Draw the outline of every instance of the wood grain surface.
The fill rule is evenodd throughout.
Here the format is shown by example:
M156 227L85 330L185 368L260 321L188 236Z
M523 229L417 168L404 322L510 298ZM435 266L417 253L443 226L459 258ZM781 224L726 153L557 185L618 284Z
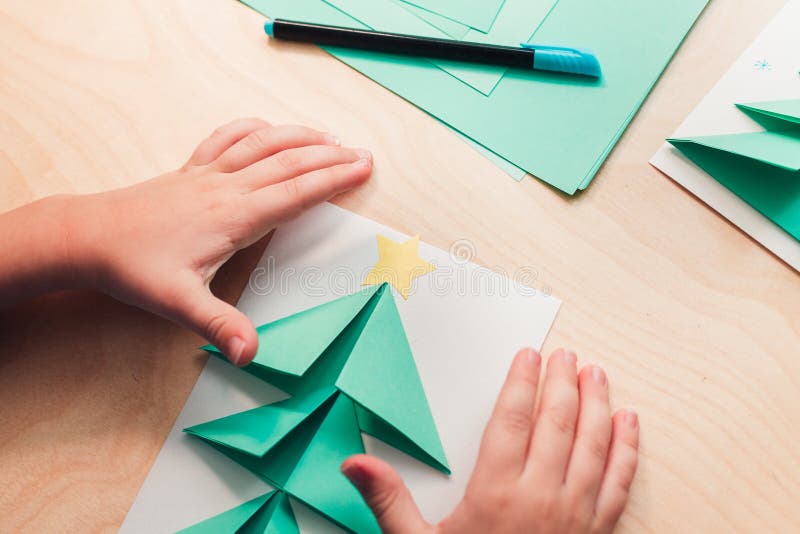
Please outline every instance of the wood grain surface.
M788 532L800 529L800 276L648 164L648 159L777 11L782 1L713 0L588 191L570 199L533 179L515 183L426 114L311 46L267 43L259 27L264 18L233 0L96 0L21 2L3 1L0 10L0 211L55 193L100 191L146 179L180 165L196 144L216 126L238 116L261 116L275 123L303 123L334 132L347 144L371 147L377 160L374 178L364 188L336 200L338 204L446 249L459 238L474 243L477 263L511 272L524 267L538 272L534 285L565 300L546 348L574 347L582 362L596 362L608 370L614 405L636 408L643 426L640 470L621 532ZM161 320L98 295L73 292L38 298L0 315L0 532L113 532L122 521L200 371L199 338ZM235 301L260 251L255 248L237 257L216 282L220 292Z

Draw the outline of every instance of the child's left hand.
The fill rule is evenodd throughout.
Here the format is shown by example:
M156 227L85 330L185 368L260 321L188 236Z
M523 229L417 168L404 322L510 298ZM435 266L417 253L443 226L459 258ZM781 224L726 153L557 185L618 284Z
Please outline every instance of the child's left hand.
M80 285L87 285L179 323L199 333L222 350L235 365L245 365L255 356L258 340L254 326L246 316L211 293L208 286L218 269L237 251L257 241L275 227L315 205L365 182L372 171L372 157L368 151L341 147L336 137L301 126L272 126L258 119L243 119L221 127L199 145L187 163L178 170L131 187L95 195L54 197L44 200L57 203L64 222L71 268Z

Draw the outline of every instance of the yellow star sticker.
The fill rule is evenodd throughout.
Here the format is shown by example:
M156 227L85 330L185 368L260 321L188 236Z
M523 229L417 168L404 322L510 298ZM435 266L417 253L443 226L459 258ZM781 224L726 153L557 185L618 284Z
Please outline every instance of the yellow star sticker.
M436 267L420 257L418 252L419 236L413 237L402 243L395 242L381 235L377 235L379 260L365 278L361 285L375 285L386 282L392 285L404 299L408 298L414 279L433 271Z

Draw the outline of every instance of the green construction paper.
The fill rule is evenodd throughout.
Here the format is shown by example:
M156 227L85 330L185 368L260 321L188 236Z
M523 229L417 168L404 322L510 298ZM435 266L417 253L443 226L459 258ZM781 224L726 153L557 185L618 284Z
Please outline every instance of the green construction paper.
M439 29L453 39L463 39L471 27L462 24L409 3L400 1L402 6L417 17L425 21L429 24Z
M599 81L542 72L508 71L488 97L471 89L425 60L334 48L325 48L340 59L511 163L569 194L587 186L618 139L686 34L706 4L706 0L559 0L529 41L590 48L598 55L604 74ZM248 4L265 14L331 24L347 21L346 15L319 0L247 0Z
M336 383L337 387L364 408L378 417L425 452L425 456L412 455L418 459L444 472L450 472L447 462L413 357L395 304L390 292L382 289L379 300L349 357Z
M451 471L448 464L438 461L425 450L420 447L405 435L373 413L356 404L356 412L359 426L363 432L372 436L400 451L442 472L449 475Z
M358 533L365 532L380 532L374 517L356 489L341 472L341 464L351 455L364 453L363 444L352 401L344 395L339 394L308 448L297 464L294 472L286 486L287 491L341 526Z
M214 441L207 440L202 436L198 436L219 451L247 469L257 476L271 485L284 490L294 472L296 466L311 445L315 435L340 393L336 392L315 411L300 424L279 439L277 443L263 456L256 456L242 452L220 440Z
M800 240L800 173L792 171L754 159L704 145L701 137L691 139L669 139L668 141L679 149L682 153L715 179L796 239Z
M341 332L376 291L377 287L370 287L348 296L258 327L259 345L257 353L250 366L255 367L264 367L270 370L301 376ZM206 345L205 350L220 353L218 349Z
M738 108L751 114L766 116L784 123L783 126L789 128L800 124L800 99L763 102L743 104L736 104Z
M521 181L527 174L525 170L518 167L512 163L496 154L478 143L456 131L454 133L464 140L469 145L483 156L491 161L495 165L517 182Z
M437 38L452 38L447 32L406 8L403 3L392 0L323 0L346 14L365 27L375 30ZM498 45L515 46L528 40L554 4L555 0L507 0L490 33L482 33L476 30L470 29L463 35L462 40ZM506 68L441 60L430 61L448 73L486 95L490 94L505 73Z
M268 483L284 491L345 529L356 532L379 532L374 517L355 488L340 471L341 462L352 455L365 453L352 401L344 395L337 392L298 426L285 435L264 456L260 457L244 453L223 443L207 442L212 446Z
M296 498L344 528L357 532L377 532L377 523L356 490L339 471L340 465L347 457L364 451L361 433L365 432L448 474L449 469L391 290L383 283L262 326L258 329L260 346L275 348L261 352L261 360L242 369L264 379L280 381L277 386L293 396L288 399L186 428L186 432L203 440L268 483ZM285 374L294 349L307 356L304 365L311 362L301 376ZM290 339L315 338L292 346ZM251 520L258 525L265 524L262 515Z
M288 499L285 493L278 491L270 500L267 505L245 524L238 534L299 534L299 529Z
M215 534L224 533L247 534L299 534L299 530L287 498L282 491L271 491L239 506L182 530L177 534Z
M175 534L218 534L221 532L237 532L256 512L262 508L265 503L275 494L275 490L246 502L232 509L212 517L194 525L179 531Z
M263 407L192 427L186 431L208 438L224 436L229 446L244 451L256 452L275 445L275 441L265 439L267 432L253 433L243 430L240 436L235 432L239 422L245 423L256 419L269 420L271 426L281 419L281 428L289 429L298 424L302 414L307 414L320 405L328 388L335 386L377 417L384 425L397 431L398 437L386 430L377 435L369 430L364 430L380 439L387 436L387 444L405 444L396 448L448 474L449 468L403 326L388 285L382 284L290 316L292 321L278 320L284 326L279 330L265 325L259 329L259 346L275 344L269 335L276 332L284 339L300 338L322 330L317 321L334 321L338 325L346 325L302 377L289 384L283 383L280 387L295 397L277 404L273 408ZM258 365L248 365L244 370L258 376L261 369L275 367L275 363L266 356ZM290 347L287 353L266 353L276 360L286 360L292 353ZM300 401L294 399L310 395L313 399ZM332 333L326 329L324 339L330 338ZM371 295L368 301L362 303L365 295ZM354 303L361 304L361 309L355 309ZM375 354L382 354L380 359L375 358ZM387 389L389 383L396 385Z
M415 5L486 33L491 29L494 22L504 4L504 0L403 0L404 2Z
M262 456L275 446L281 439L304 421L336 392L335 388L327 387L312 392L306 395L292 397L285 400L197 425L184 429L185 432L215 443L222 444L248 454L256 456Z
M786 132L757 132L707 136L683 139L677 139L673 141L687 141L720 151L752 159L762 163L795 172L800 170L800 134L794 134Z
M800 131L797 127L800 122L800 99L743 104L737 104L738 108L757 120L765 117L770 120L760 122L774 131L769 131L694 137L668 140L697 165L751 206L795 238L800 240Z

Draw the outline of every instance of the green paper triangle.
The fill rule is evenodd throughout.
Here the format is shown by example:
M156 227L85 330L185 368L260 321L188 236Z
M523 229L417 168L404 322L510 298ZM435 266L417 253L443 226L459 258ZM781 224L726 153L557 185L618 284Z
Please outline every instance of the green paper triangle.
M340 393L300 459L285 488L288 493L346 529L357 533L380 532L376 520L357 490L341 472L341 464L351 455L364 453L364 448L352 401Z
M251 366L260 366L292 375L302 375L344 329L352 320L376 291L378 287L370 287L360 291L258 327L259 347ZM208 344L203 350L219 353L222 351Z
M668 141L675 146L687 157L715 179L796 239L800 239L800 173L765 164L758 161L701 145L688 140L673 139Z
M234 508L179 531L178 534L217 534L221 533L254 534L271 533L293 534L299 532L293 514L283 493L279 491L271 491Z
M396 429L373 413L356 404L356 412L359 426L363 432L372 436L400 451L446 474L451 474L451 470L447 464L438 461L415 443Z
M757 114L765 116L784 122L787 126L800 125L800 99L794 99L790 100L772 101L742 104L736 104L739 109L752 114Z
M768 165L795 172L800 170L800 134L794 135L788 132L771 132L757 132L696 137L668 140L671 144L682 143L692 143L754 160Z
M380 288L373 288L371 299L366 302L351 321L343 330L330 344L323 353L303 375L291 392L295 395L302 395L306 392L326 387L334 387L339 376L346 364L359 338L364 327L368 322L375 307L380 293Z
M264 455L289 433L305 420L336 392L335 388L327 387L299 397L294 397L272 404L228 416L184 429L188 433L209 441L232 448L238 451L259 457Z
M221 442L207 441L210 445L270 484L279 488L284 488L291 476L297 464L302 457L339 393L337 392L327 400L315 411L300 424L286 435L263 456L259 457L244 453Z
M264 507L263 505L235 534L299 534L299 530L293 513L286 494L281 491L275 491Z
M391 293L384 284L378 295L379 299L336 383L337 387L356 402L416 445L422 453L413 456L445 472L449 472L449 468L405 332ZM403 452L411 450L407 446Z

